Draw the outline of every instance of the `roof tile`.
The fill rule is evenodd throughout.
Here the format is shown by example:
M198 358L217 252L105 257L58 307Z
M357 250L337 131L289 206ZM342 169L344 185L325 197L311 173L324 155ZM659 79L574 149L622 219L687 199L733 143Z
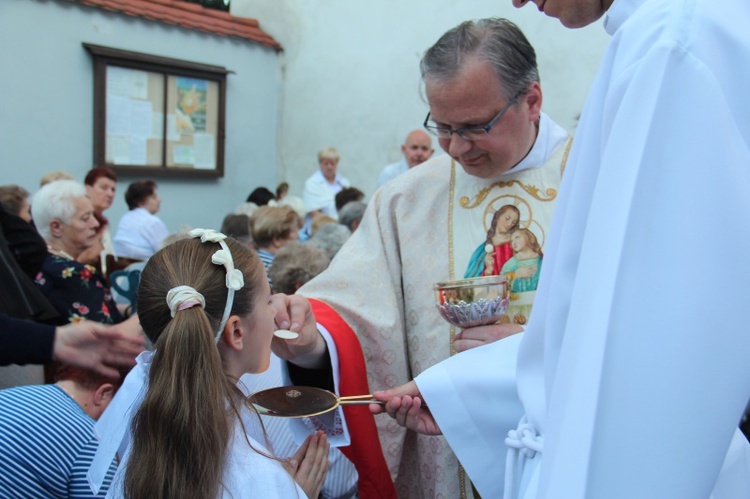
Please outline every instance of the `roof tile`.
M206 8L198 4L190 3L180 0L67 0L69 1L137 17L148 19L223 36L229 36L241 38L279 50L283 50L280 44L272 37L261 29L259 23L256 19L237 17L225 12Z

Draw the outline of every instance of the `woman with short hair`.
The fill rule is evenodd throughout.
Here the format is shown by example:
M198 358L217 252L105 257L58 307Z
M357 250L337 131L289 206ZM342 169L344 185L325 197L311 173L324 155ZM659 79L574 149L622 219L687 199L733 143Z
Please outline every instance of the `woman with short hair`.
M130 210L121 219L114 240L115 250L120 257L128 258L134 260L146 260L158 251L163 240L170 234L163 221L155 215L159 210L161 201L157 193L157 184L152 180L141 180L130 184L125 194L125 199Z
M107 255L116 256L109 227L109 221L104 215L104 211L110 208L114 200L116 188L117 176L113 170L107 167L95 167L86 174L84 181L86 195L92 204L94 216L98 223L96 243L78 256L80 262L96 265L105 276L107 272Z
M93 265L81 263L78 259L82 253L97 243L99 223L94 215L94 209L83 185L71 180L59 180L43 186L33 197L32 204L37 229L46 242L49 252L35 281L61 317L63 322L77 322L84 319L109 324L119 323L124 319L113 299L106 281Z
M251 218L251 231L253 240L257 248L257 252L267 272L270 267L277 251L283 247L289 242L299 239L299 219L297 214L290 206L263 206L257 209Z

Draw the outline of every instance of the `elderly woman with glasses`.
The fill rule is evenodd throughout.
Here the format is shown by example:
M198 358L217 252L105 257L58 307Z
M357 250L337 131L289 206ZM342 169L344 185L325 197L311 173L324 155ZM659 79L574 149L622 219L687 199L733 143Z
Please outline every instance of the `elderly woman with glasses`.
M106 281L94 266L77 261L82 253L97 243L99 223L94 215L94 209L83 185L71 180L59 180L46 185L35 194L32 201L34 217L39 232L47 243L49 253L35 281L65 322L77 322L81 320L90 320L102 323L113 324L123 322L125 310L119 310L113 299ZM128 326L134 327L134 332L140 330L135 316Z

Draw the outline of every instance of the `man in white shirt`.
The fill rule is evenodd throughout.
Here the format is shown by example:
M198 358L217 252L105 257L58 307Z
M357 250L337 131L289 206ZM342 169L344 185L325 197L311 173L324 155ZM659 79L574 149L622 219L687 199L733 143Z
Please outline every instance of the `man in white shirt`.
M428 160L432 155L434 151L432 144L430 135L422 130L414 130L408 134L404 143L401 147L403 157L397 162L386 166L380 173L378 186L381 186L412 168Z
M689 499L750 498L750 451L737 426L750 393L750 335L747 330L747 283L750 278L750 201L750 101L747 97L750 51L750 4L745 0L679 0L533 0L538 8L571 28L588 25L606 13L605 29L613 36L582 113L548 241L534 311L525 333L458 355L421 373L411 384L375 396L389 400L388 410L399 422L421 433L445 435L483 497L600 499ZM421 408L421 396L430 409ZM726 243L717 245L718 233ZM505 425L514 414L517 422Z

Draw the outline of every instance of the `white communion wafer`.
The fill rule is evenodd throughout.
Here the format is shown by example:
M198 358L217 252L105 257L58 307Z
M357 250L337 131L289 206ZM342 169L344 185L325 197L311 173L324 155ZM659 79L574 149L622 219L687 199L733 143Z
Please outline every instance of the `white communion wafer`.
M279 329L279 330L274 331L274 335L279 338L288 340L292 340L298 338L299 334L295 332L288 330L283 329Z

